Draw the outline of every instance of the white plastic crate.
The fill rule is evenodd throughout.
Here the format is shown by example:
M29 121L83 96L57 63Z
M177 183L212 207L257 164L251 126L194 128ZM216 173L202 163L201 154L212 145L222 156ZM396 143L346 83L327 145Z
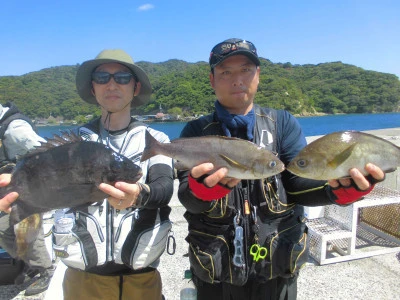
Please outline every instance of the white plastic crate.
M310 207L304 206L304 216L309 220L313 219L320 218L324 217L324 207L322 206Z
M323 218L310 219L306 222L309 228L310 242L310 254L321 265L360 258L400 251L400 230L398 223L393 224L393 222L400 222L400 192L377 185L372 192L363 199L351 205L343 207L335 205L330 205L325 207ZM372 211L368 211L369 216L363 218L363 210L380 207L379 215L384 219L371 218ZM384 222L388 218L392 221L390 229ZM383 215L382 210L386 212Z

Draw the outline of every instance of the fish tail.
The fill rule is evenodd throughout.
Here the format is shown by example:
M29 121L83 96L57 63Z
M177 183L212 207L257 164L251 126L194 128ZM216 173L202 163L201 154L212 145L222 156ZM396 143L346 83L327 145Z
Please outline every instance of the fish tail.
M30 216L34 213L39 213L43 211L44 210L41 211L32 207L32 206L27 205L17 199L17 201L13 203L9 217L9 223L10 227L11 227L17 224Z
M42 224L42 218L40 214L33 214L20 222L14 226L14 228L16 239L15 241L17 257L23 260L25 259L30 248L34 241L36 240L41 228Z
M9 222L10 226L11 227L17 224L23 220L25 218L23 217L22 216L22 209L20 209L19 205L15 204L11 206L12 207L9 218ZM26 215L25 217L27 217Z
M145 147L140 161L142 162L158 154L159 154L159 148L160 143L146 130L145 135Z

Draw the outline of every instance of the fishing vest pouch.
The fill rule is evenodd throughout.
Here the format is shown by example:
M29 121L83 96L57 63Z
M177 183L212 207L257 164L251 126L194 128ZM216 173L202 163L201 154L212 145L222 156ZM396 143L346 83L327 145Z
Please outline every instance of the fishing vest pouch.
M261 185L262 195L256 199L259 199L259 207L265 215L271 215L282 214L292 209L296 205L292 203L288 203L286 193L283 186L281 179L281 173L258 181Z
M213 219L217 219L226 218L230 220L233 215L234 212L235 214L235 208L231 205L229 205L229 201L231 198L229 193L228 195L222 198L215 201L214 200L213 206L207 211L203 213L207 215L207 217ZM232 194L236 191L231 191Z
M141 269L149 266L153 263L158 260L165 250L169 233L172 227L172 223L169 219L169 215L171 211L171 207L164 207L160 209L138 209L136 217L132 224L131 228L126 237L120 236L117 229L116 240L116 244L119 245L120 241L123 242L121 250L121 261L135 270ZM121 229L123 225L121 222Z
M189 244L189 259L192 271L196 277L205 282L213 284L223 282L239 286L245 285L247 279L248 269L246 264L240 267L233 264L234 247L233 244L234 229L233 225L224 225L212 223L202 220L199 222L190 223L189 232L186 240ZM195 218L200 217L197 215L191 215Z
M255 273L250 274L250 278L254 276L259 282L265 282L277 277L293 277L308 260L308 237L305 223L300 220L299 218L295 218L296 222L281 223L279 230L271 233L262 239L264 241L261 246L267 248L267 257L255 263L254 267ZM266 225L266 227L277 228L276 226L270 226Z
M55 255L59 257L67 266L82 270L87 270L91 268L105 263L107 259L98 254L101 253L99 245L104 245L104 237L100 226L96 219L92 216L82 212L78 212L79 217L70 232L57 232L54 225L52 229L53 248Z
M208 210L203 213L209 218L219 220L216 222L220 223L225 222L226 224L230 223L232 219L237 213L237 209L234 202L235 199L243 199L244 196L242 188L241 190L242 183L240 183L231 190L229 194L222 198L215 201L213 206Z

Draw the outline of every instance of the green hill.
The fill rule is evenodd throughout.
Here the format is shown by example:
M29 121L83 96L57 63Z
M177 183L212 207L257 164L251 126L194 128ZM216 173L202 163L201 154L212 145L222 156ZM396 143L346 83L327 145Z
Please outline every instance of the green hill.
M300 115L317 114L395 112L400 110L400 81L395 75L371 71L367 71L355 66L336 62L313 65L293 65L289 63L281 63L275 64L266 59L261 59L261 71L259 89L255 102L263 106L289 110L291 113ZM34 119L38 118L59 117L70 120L89 115L99 115L99 108L87 104L79 98L75 86L75 75L79 65L73 66L60 66L49 68L19 76L0 76L0 103L11 101L15 102L20 109L29 116ZM179 60L170 60L161 63L137 62L148 74L153 87L152 101L133 113L138 114L153 114L159 110L160 104L165 112L190 116L197 114L205 114L212 110L215 97L209 83L209 66L206 62L190 63Z

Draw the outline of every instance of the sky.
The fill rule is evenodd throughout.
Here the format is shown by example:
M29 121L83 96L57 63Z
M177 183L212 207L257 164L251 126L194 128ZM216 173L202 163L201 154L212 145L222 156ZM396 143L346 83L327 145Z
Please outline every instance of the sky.
M121 48L129 53L135 61L163 62L173 58L190 62L207 61L212 47L223 40L235 37L251 41L256 45L260 57L266 58L274 63L313 64L339 61L369 70L393 74L400 78L400 1L396 0L284 0L280 1L272 0L142 0L116 0L112 1L72 0L67 1L49 0L0 1L0 76L24 74L55 66L75 65L94 58L101 50Z

